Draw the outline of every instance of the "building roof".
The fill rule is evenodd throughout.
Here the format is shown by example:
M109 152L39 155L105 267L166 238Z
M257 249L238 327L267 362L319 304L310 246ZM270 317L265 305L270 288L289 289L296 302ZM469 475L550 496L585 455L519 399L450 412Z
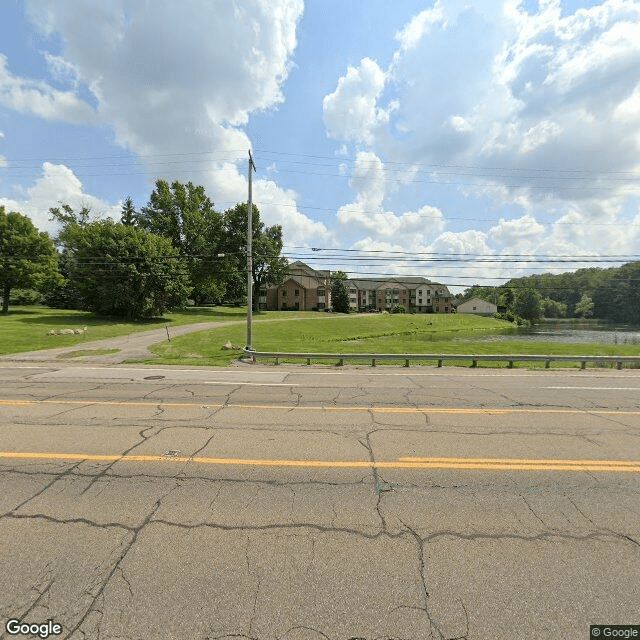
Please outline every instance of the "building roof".
M475 306L482 305L487 305L491 308L497 309L497 305L495 303L478 298L472 298L464 302L458 303L457 307L459 309L462 307L477 305Z
M284 281L283 284L289 281L293 281L297 284L306 289L307 287L300 276L293 275L289 275Z
M288 265L289 269L295 268L300 269L304 269L308 271L312 275L316 277L330 277L330 270L318 270L314 269L301 261L296 261Z
M427 286L438 287L448 292L447 286L441 284L420 276L398 276L400 277L378 278L360 278L348 279L347 283L359 289L377 289L386 284L392 283L396 283L407 289L413 289L420 285Z
M349 278L348 282L358 283L356 286L362 285L362 287L371 286L377 287L388 282L397 282L401 284L431 284L436 285L439 283L435 283L421 276L390 276L386 278Z

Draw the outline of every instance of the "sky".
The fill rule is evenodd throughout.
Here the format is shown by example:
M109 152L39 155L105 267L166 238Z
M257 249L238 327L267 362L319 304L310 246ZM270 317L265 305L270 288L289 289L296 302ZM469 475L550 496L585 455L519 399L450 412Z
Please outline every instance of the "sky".
M434 0L180 0L0 0L0 206L28 215L40 230L57 233L48 208L64 204L90 207L98 216L119 218L122 201L130 195L138 208L145 205L158 178L204 185L218 211L247 200L247 150L254 156L253 199L267 225L282 224L286 255L319 268L343 270L354 275L421 275L448 285L454 292L473 284L497 284L521 275L617 265L640 258L640 1L630 0Z

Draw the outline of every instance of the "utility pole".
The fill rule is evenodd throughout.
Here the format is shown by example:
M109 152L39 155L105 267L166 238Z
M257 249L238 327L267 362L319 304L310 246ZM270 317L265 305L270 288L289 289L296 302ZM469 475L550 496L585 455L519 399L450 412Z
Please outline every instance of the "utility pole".
M251 151L249 149L248 176L248 196L247 219L247 283L248 299L247 322L247 343L246 348L253 351L252 340L252 315L253 293L252 256L252 210L253 206L252 199L252 171L257 171L251 155Z

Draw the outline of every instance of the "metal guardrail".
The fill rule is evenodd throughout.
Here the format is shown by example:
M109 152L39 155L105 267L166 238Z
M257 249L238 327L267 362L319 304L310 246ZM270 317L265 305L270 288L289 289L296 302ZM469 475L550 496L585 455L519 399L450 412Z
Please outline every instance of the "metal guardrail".
M483 354L348 354L264 352L244 349L244 353L255 364L258 358L274 359L277 365L281 359L299 359L306 360L307 364L311 364L311 360L336 360L339 366L344 365L344 360L354 360L371 361L371 366L376 366L376 361L405 361L404 367L409 367L411 361L437 361L437 366L442 367L444 361L472 361L471 367L477 367L478 361L491 361L508 362L508 367L512 369L514 362L545 362L545 369L550 367L551 362L581 362L581 369L585 369L587 363L614 364L617 369L621 369L623 363L634 363L640 366L640 356L587 356L553 355Z

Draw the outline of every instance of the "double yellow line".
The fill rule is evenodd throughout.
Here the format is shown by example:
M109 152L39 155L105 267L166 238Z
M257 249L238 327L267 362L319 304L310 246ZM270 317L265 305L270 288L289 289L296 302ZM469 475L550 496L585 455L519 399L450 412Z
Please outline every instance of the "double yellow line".
M428 470L433 469L499 471L555 471L640 473L640 461L610 460L527 459L515 458L463 458L441 457L401 457L393 461L335 460L265 459L175 456L165 455L132 455L38 452L6 452L0 452L0 459L15 460L25 459L38 460L56 460L134 463L188 463L208 465L295 468L309 468L398 469Z

